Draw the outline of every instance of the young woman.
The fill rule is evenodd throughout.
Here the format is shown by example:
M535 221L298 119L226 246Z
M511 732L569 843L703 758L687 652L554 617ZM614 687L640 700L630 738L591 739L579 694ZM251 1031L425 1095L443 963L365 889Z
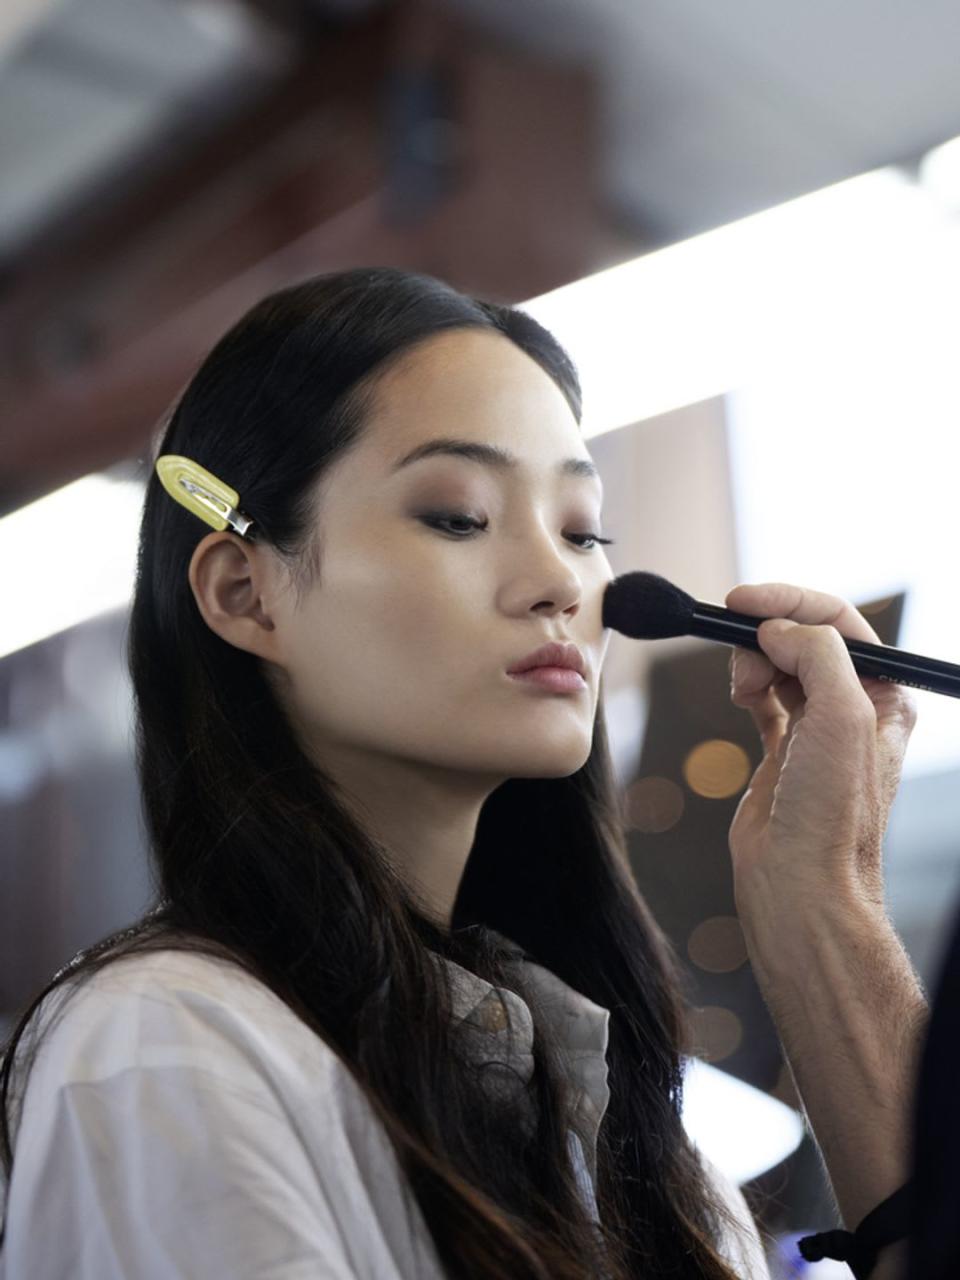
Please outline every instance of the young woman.
M600 605L612 572L603 550L601 487L579 431L580 393L575 368L554 339L525 313L464 296L434 278L393 269L358 269L317 278L264 299L215 346L182 396L165 429L145 498L129 650L138 726L138 765L158 899L140 923L79 956L29 1005L8 1044L2 1074L6 1217L0 1272L8 1280L229 1277L233 1280L638 1279L757 1280L768 1275L758 1233L740 1192L699 1156L681 1125L682 1054L689 1049L679 965L630 876L599 695L607 642ZM561 689L509 674L543 644L576 645L583 678Z

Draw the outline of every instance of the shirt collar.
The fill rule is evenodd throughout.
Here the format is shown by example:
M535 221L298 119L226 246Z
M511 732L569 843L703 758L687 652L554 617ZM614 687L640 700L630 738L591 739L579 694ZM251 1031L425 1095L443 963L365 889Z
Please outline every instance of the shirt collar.
M609 1101L607 1052L610 1012L573 988L548 969L524 957L519 962L538 1015L552 1033L566 1067L565 1076L569 1089L569 1122L583 1142L591 1175L595 1180L597 1134ZM455 1023L469 1039L473 1058L482 1064L504 1068L502 1079L503 1087L525 1087L533 1076L533 1016L523 997L508 988L495 986L451 960L443 958L450 978Z

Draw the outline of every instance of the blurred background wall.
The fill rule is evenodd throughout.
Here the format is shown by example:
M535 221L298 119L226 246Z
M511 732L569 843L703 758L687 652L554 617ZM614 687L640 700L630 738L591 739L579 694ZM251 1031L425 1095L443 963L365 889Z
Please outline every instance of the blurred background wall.
M604 478L614 571L648 568L717 603L737 581L781 579L840 593L861 606L885 642L951 659L960 618L950 597L957 425L953 304L960 273L960 98L955 69L960 10L949 4L668 0L9 0L0 15L0 560L7 586L0 608L0 1016L6 1021L76 950L135 918L152 900L136 786L124 648L136 526L152 433L212 342L260 295L314 272L385 263L431 272L484 297L526 306L564 340L584 377L588 445ZM797 1100L744 952L732 896L725 830L757 756L750 720L727 701L726 650L689 640L639 644L613 636L603 684L618 776L629 802L631 855L638 882L687 965L701 1060L796 1112ZM918 693L921 718L886 842L890 912L922 977L931 980L960 879L956 837L960 734L952 700ZM810 1135L742 1177L764 1225L782 1240L838 1222Z

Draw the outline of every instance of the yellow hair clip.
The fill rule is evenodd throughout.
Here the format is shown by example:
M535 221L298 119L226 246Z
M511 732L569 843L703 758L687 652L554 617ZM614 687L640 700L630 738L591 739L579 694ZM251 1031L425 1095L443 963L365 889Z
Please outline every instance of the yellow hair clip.
M181 505L220 532L229 527L243 537L255 522L239 510L239 496L236 491L194 461L184 456L167 454L159 457L155 464L155 469L166 492Z

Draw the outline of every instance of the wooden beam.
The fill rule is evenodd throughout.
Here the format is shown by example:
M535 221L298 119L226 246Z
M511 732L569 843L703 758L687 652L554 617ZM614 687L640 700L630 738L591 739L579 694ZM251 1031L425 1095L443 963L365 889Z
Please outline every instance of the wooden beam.
M517 302L593 270L604 232L596 192L595 92L585 68L537 63L448 15L399 6L322 38L269 94L190 150L164 151L155 173L143 168L112 195L107 188L24 253L12 290L0 309L0 341L8 354L0 373L0 514L89 471L144 452L156 423L219 334L263 294L308 275L362 264L403 266L436 274L459 287L496 300Z

